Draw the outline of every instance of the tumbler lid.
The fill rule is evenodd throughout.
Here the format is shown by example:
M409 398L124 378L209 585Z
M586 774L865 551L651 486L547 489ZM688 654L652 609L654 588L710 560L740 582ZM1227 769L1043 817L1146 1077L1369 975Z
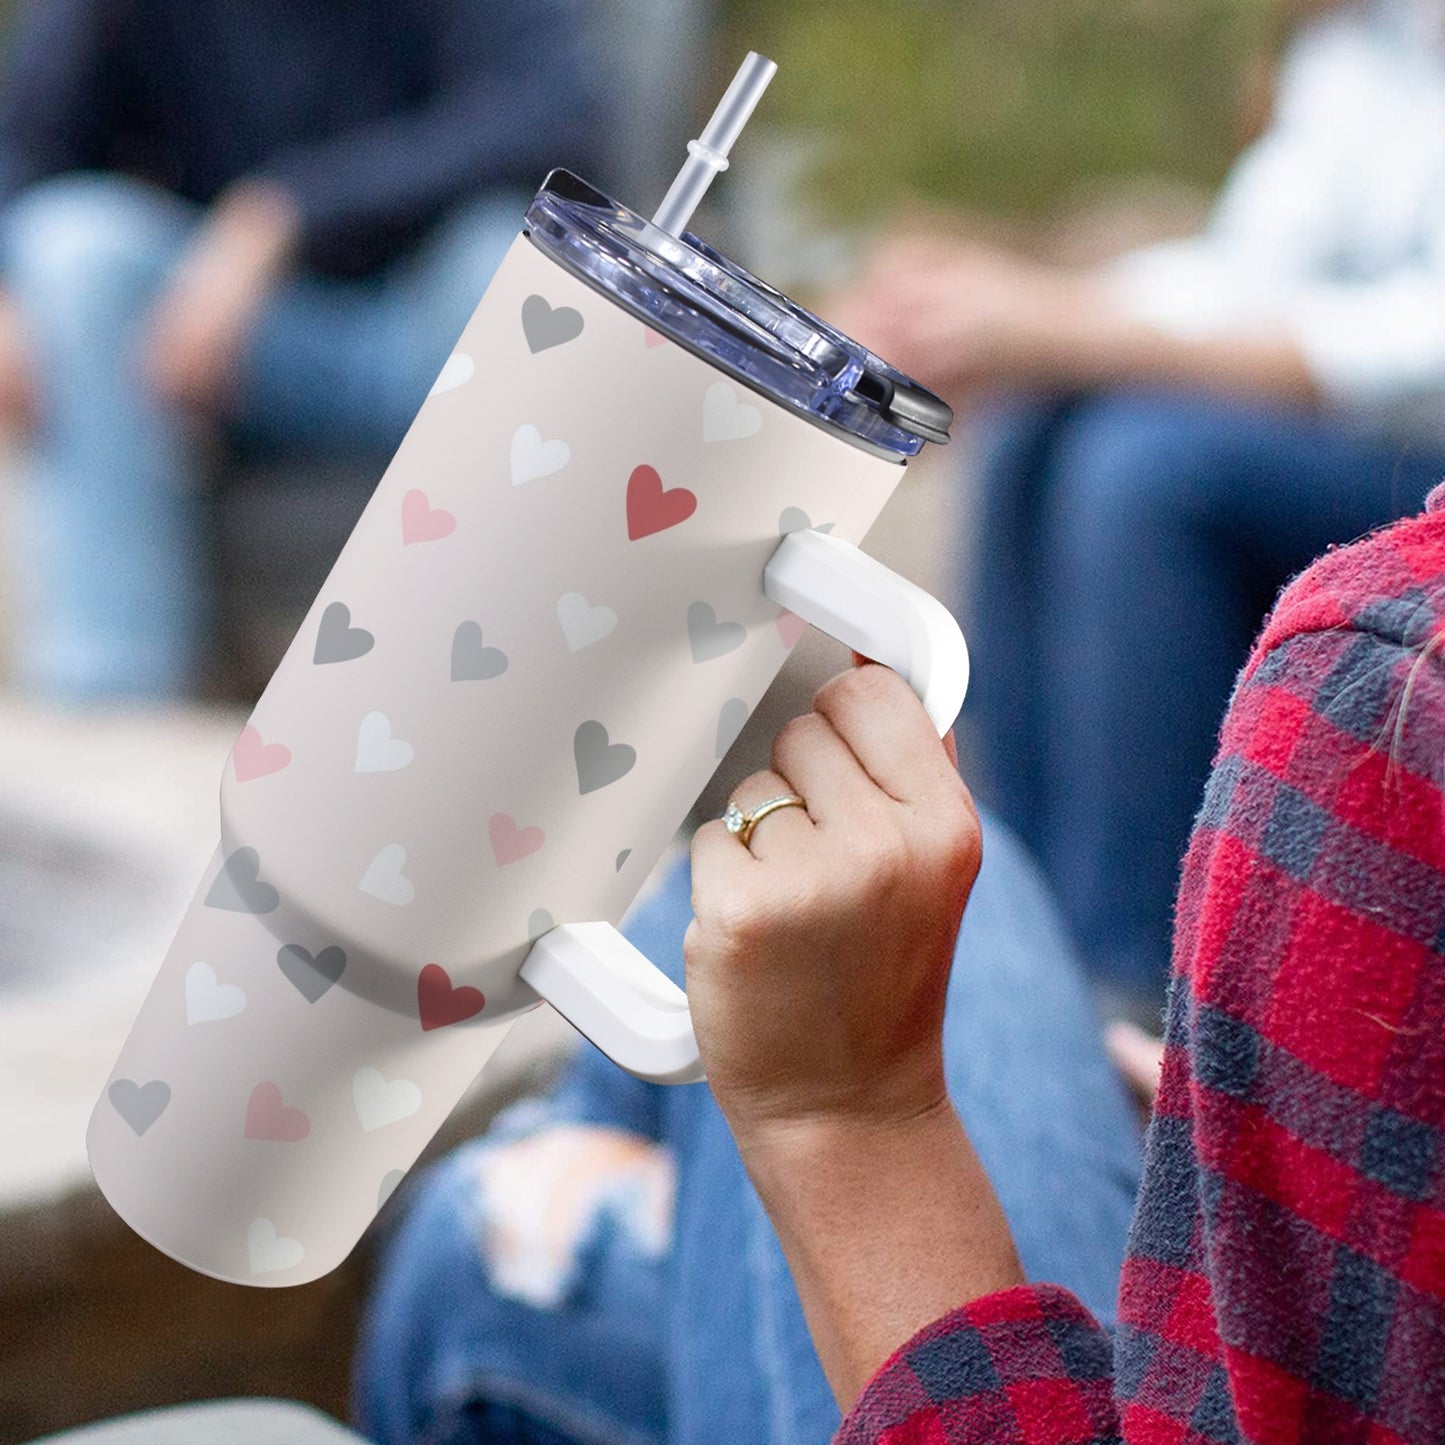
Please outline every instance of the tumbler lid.
M526 215L526 232L544 253L655 329L784 407L866 449L900 462L921 452L925 442L947 443L953 411L942 399L688 232L674 237L567 170L556 169L547 178Z

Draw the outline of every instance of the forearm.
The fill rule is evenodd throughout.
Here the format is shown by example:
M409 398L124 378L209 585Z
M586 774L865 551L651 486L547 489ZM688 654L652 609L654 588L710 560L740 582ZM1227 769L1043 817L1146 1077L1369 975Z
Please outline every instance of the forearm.
M818 1355L844 1413L881 1364L919 1329L966 1303L1024 1281L1010 1232L994 1191L952 1106L945 1100L929 1112L893 1126L831 1122L776 1124L738 1139L743 1158L783 1245Z
M1152 384L1264 397L1299 406L1316 405L1320 399L1317 384L1296 341L1281 327L1201 338L1178 337L1127 315L1099 288L1090 283L1081 288L1072 316L1062 318L1063 344L1059 353L1066 380L1083 387Z

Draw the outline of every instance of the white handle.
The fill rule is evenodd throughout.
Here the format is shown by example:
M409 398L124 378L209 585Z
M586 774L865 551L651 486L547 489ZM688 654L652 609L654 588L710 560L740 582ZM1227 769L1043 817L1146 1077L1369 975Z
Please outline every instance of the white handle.
M770 559L763 578L766 595L822 631L869 658L892 668L914 689L941 737L955 723L970 679L968 651L958 623L938 600L848 542L815 530L803 529L788 534Z
M956 621L935 598L848 543L814 530L798 530L784 538L765 569L764 590L771 599L858 652L897 671L913 688L941 736L952 726L963 701L969 674L968 650ZM521 970L521 977L616 1064L643 1079L666 1084L696 1082L704 1079L685 994L608 923L591 922L558 926L536 941Z

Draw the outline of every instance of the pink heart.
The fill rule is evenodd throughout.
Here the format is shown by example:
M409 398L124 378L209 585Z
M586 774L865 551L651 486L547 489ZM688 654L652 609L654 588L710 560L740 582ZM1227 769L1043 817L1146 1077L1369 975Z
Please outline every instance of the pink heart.
M629 539L636 540L670 528L688 519L697 508L696 495L684 488L665 490L659 473L651 466L641 465L630 474L627 492L627 518Z
M463 1021L481 1012L486 1003L482 991L470 986L453 986L446 970L439 965L429 963L421 970L417 985L419 1017L423 1031L429 1031Z
M489 833L491 844L497 863L502 866L515 862L530 855L542 847L545 841L545 833L539 826L520 828L510 815L499 813L492 816L489 823Z
M651 349L666 342L668 338L649 326L644 326L644 333L646 348Z
M404 545L439 540L452 534L456 527L456 517L444 509L431 507L425 493L419 489L411 489L404 495L402 506L402 531Z
M237 783L244 783L279 771L285 768L293 758L290 749L281 743L265 744L258 730L252 725L246 724L232 749L232 760Z
M244 1130L245 1138L283 1142L297 1142L309 1136L311 1122L301 1110L284 1105L279 1087L274 1082L264 1081L254 1087L247 1106Z
M775 625L784 645L790 649L797 643L806 631L809 625L805 620L785 608L775 619Z

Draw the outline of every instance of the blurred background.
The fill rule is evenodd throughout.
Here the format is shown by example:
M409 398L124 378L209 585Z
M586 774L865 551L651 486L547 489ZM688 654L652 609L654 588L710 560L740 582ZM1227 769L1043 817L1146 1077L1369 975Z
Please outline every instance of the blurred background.
M122 34L114 7L71 0L3 5L8 63L0 74L0 697L0 1445L151 1404L229 1394L281 1394L343 1416L350 1343L368 1266L365 1248L337 1275L294 1291L241 1291L187 1274L119 1226L88 1181L83 1125L214 840L216 786L230 746L549 165L567 164L641 211L650 211L745 51L770 54L781 72L693 228L769 281L830 314L868 316L868 258L904 234L988 246L1070 274L1201 228L1236 157L1270 126L1280 59L1299 22L1329 7L1274 0L712 0L550 0L523 23L512 6L253 5L269 44L228 49L246 5L155 4L151 25ZM950 602L964 594L963 562L980 540L974 474L982 448L972 395L919 372L961 404L954 445L911 467L869 550ZM449 1134L474 1133L505 1098L544 1084L574 1040L545 1010L517 1028ZM730 755L697 816L717 811L731 784L761 763L774 730L843 659L810 637ZM328 55L348 94L313 86ZM446 40L451 65L428 61Z

